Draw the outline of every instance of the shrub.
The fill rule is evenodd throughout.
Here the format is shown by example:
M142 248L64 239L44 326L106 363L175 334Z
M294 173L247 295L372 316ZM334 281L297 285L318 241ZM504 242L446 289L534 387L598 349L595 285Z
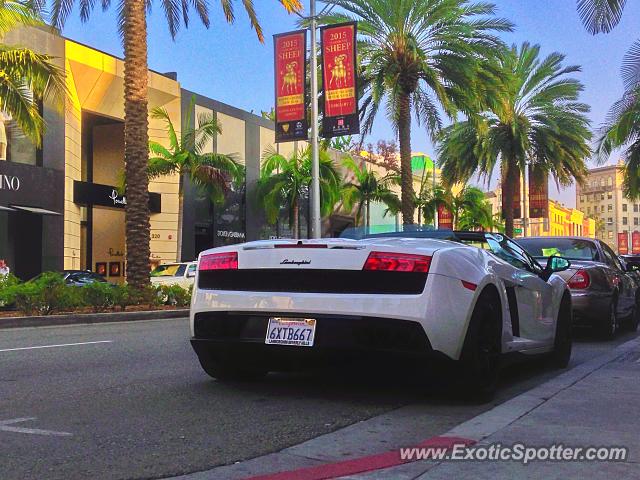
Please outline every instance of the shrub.
M148 285L142 289L135 290L135 303L142 305L157 306L163 303L162 293L160 292L160 288L152 285Z
M82 305L82 301L81 296L76 288L67 286L63 278L60 274L52 272L45 272L34 279L24 283L18 283L14 282L11 286L3 288L3 301L7 303L15 303L16 308L27 315L37 314L44 315L48 315L57 311L72 309Z
M161 285L159 288L160 293L164 303L180 307L184 307L190 305L192 288L188 289L189 290L185 289L179 285Z
M45 272L28 283L34 283L40 289L41 301L40 313L44 315L48 315L56 311L76 308L82 303L81 299L76 289L65 284L64 278L60 274L53 272Z
M93 282L81 287L82 294L85 302L87 305L91 306L94 312L104 311L114 306L116 294L115 293L116 287L110 283L98 282Z
M27 283L18 284L10 288L9 294L15 304L16 309L27 315L40 314L44 309L42 293L42 288L33 282L25 282Z
M120 284L114 286L113 291L113 296L114 304L120 307L121 311L125 311L127 306L136 304L137 297L134 289L127 284Z
M12 274L6 275L0 275L0 307L2 307L13 304L16 301L13 297L13 287L20 284L20 280Z

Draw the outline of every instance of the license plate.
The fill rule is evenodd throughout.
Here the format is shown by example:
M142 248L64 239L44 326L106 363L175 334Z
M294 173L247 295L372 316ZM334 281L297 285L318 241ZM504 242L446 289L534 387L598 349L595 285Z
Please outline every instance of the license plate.
M275 345L302 346L310 347L313 346L316 323L316 319L304 318L292 318L270 317L266 334L265 343Z

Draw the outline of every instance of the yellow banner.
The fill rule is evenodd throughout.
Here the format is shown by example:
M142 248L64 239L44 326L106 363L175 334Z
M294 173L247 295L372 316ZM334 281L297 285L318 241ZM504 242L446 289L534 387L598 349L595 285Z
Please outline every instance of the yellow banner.
M333 90L329 90L326 92L327 96L327 100L331 101L338 100L354 98L355 96L355 90L354 86L349 88L346 88Z
M297 95L290 95L286 96L278 97L277 102L277 106L279 107L295 105L299 105L304 103L303 94L299 94Z

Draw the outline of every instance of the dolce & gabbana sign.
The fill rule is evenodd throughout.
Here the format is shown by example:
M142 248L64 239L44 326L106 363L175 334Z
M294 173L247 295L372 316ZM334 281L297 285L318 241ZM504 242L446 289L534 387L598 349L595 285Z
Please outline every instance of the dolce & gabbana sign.
M20 190L21 184L20 178L14 175L0 174L0 190L16 191Z

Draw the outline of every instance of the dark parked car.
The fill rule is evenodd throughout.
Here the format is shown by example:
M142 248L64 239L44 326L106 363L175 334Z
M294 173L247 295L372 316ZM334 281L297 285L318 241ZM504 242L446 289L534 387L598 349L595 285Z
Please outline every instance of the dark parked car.
M578 326L590 326L596 329L602 338L612 338L623 323L631 329L636 331L640 314L640 298L638 290L639 285L632 271L636 269L623 263L607 244L597 239L577 237L529 237L518 239L518 243L531 255L542 262L549 257L558 255L571 260L571 268L558 274L568 283L571 292L574 318L574 324Z
M100 275L96 273L90 271L76 270L64 270L62 274L67 285L76 286L84 286L93 283L98 282L103 283L107 283L106 279Z
M98 274L88 270L64 270L58 273L64 278L66 284L72 286L84 286L89 284L98 282L101 283L108 283L104 277ZM40 278L44 274L40 274L28 281L34 281Z

